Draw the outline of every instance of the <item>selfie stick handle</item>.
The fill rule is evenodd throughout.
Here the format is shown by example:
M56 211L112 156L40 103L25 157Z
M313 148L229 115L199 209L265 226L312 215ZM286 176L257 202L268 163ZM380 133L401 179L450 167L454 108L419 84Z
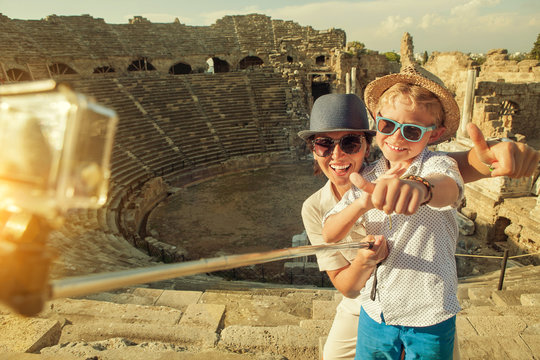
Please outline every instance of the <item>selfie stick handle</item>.
M74 277L53 281L51 285L51 299L67 297L74 297L139 284L216 271L280 260L290 259L304 256L313 255L321 251L372 248L374 242L348 242L350 243L328 244L309 246L303 246L274 250L266 252L224 256L172 264L167 264L146 268L133 269Z

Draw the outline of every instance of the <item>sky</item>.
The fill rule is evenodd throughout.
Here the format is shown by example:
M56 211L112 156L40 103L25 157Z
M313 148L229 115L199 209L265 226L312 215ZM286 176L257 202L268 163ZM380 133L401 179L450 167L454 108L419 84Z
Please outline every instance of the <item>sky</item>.
M381 52L392 51L399 53L401 37L408 31L413 39L415 53L439 51L460 51L466 53L485 53L491 49L506 48L510 53L530 51L540 32L540 0L358 0L354 1L302 0L272 0L268 1L252 0L145 0L0 0L0 13L13 19L41 19L49 15L77 15L88 14L96 18L102 18L109 24L126 24L134 16L142 16L156 23L170 23L176 18L185 25L209 26L225 15L241 15L253 13L265 14L273 19L291 20L303 26L311 26L317 30L336 28L345 30L348 41L358 41L364 43L367 48Z

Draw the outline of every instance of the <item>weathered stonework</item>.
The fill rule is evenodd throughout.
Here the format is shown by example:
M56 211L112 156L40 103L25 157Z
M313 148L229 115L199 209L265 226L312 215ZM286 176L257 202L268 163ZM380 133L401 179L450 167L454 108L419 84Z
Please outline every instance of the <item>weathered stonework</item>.
M96 219L105 233L125 236L126 240L166 259L182 256L181 250L167 249L155 239L140 232L145 215L167 191L153 192L143 185L153 179L162 177L167 186L181 186L225 173L277 162L304 159L309 152L304 143L296 135L297 131L307 127L309 110L315 98L325 93L352 91L362 98L365 86L375 78L399 71L400 64L389 62L384 55L369 50L353 51L345 46L346 34L340 29L319 30L258 14L223 17L210 26L188 26L176 21L172 23L153 23L142 17L136 16L127 24L110 24L90 16L50 16L41 20L15 20L0 14L0 79L5 82L52 78L70 83L78 91L92 96L118 112L121 120L113 154L111 195L105 210L99 212ZM514 136L519 140L538 145L540 125L536 120L540 104L540 67L536 61L526 60L519 63L509 60L504 49L489 52L486 63L479 67L464 53L433 53L425 67L455 93L458 105L462 106L466 90L467 71L473 68L478 72L472 120L488 136ZM493 206L508 198L530 194L538 197L536 177L520 181L488 180L475 188L481 196L475 196L467 206L478 213L478 222L485 221L486 233L494 232L514 234L517 225L528 231L529 225L520 223L520 217L513 217L508 232L501 225ZM414 62L412 38L407 32L402 39L402 65ZM534 219L540 205L523 210ZM532 242L540 242L532 230Z

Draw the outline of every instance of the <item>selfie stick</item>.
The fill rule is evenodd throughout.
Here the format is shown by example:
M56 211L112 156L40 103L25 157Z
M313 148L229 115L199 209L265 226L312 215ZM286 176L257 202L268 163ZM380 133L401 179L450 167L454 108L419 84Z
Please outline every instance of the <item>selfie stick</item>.
M52 288L51 299L67 297L74 297L138 284L164 280L178 277L229 269L273 261L289 259L316 254L321 251L372 248L373 242L352 242L346 243L294 247L276 250L266 252L224 256L172 264L159 265L154 267L124 270L120 271L74 277L52 281Z

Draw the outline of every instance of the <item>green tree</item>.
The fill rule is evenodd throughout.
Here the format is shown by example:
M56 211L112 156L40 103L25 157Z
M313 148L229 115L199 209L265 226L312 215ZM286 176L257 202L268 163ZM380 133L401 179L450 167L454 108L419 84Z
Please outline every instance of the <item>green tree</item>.
M530 53L530 57L533 59L540 60L540 32L537 37L537 39L533 46L533 47Z
M348 52L354 55L357 55L362 54L366 52L365 44L358 41L352 41L347 44L347 48Z
M384 54L389 61L394 61L399 63L400 61L400 55L394 52L386 52Z
M427 51L424 51L422 58L422 64L420 65L425 65L425 64L428 60L428 55Z

